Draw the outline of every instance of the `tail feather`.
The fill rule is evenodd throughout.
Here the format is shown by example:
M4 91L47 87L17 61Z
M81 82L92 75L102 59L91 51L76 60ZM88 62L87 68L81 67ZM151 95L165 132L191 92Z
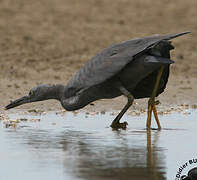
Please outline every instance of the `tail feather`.
M172 59L162 57L160 56L147 56L145 59L146 63L154 63L161 64L165 65L174 63L174 61L170 60Z
M180 36L184 36L183 35L191 33L190 31L186 31L186 32L179 33L167 35L164 35L164 40L168 40L173 39Z

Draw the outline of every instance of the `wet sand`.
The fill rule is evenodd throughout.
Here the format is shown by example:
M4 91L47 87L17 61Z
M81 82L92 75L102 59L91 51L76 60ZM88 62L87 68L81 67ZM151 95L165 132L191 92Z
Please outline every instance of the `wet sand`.
M183 104L194 105L197 103L197 65L196 61L197 57L197 40L196 35L197 26L196 22L197 14L196 8L197 4L196 0L192 0L188 2L182 0L153 2L153 0L149 0L145 2L141 0L131 1L127 0L121 1L103 0L95 1L59 0L55 1L49 0L41 0L37 2L31 0L27 1L23 0L18 1L4 0L0 2L0 41L0 97L1 101L0 105L1 109L12 100L28 93L29 89L41 83L59 83L66 84L71 77L75 74L84 63L102 49L112 44L133 38L162 33L165 34L186 31L191 31L193 35L189 35L175 39L173 42L176 48L172 53L172 58L176 63L172 65L170 78L165 92L159 98L161 102L160 109L169 108ZM103 111L120 110L126 101L123 97L112 100L102 100L95 103L95 106L88 106L81 111ZM35 108L47 110L58 110L61 108L58 102L52 101L48 101L19 107L18 109L26 109ZM145 109L147 105L147 100L139 100L129 111Z

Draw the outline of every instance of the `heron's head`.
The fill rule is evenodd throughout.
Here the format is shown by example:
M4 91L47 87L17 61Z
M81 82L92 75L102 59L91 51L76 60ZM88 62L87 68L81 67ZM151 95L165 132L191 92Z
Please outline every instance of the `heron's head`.
M21 105L24 104L33 102L46 100L51 99L55 99L59 100L61 97L63 93L63 85L55 85L43 84L45 85L40 85L31 89L29 92L29 94L18 99L14 101L10 101L12 102L6 106L5 109L10 109Z

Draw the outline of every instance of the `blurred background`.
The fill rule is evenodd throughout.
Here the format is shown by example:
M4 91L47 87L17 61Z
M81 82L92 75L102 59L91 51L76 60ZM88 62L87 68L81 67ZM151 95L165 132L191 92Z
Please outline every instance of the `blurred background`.
M11 118L18 118L19 110L28 109L27 118L37 118L39 123L31 122L31 119L18 129L0 128L0 166L0 177L13 179L19 177L29 179L52 179L56 178L69 179L65 176L70 174L75 177L98 180L99 179L127 179L131 178L145 180L150 179L161 180L175 176L179 166L188 160L196 157L195 144L187 140L196 137L196 114L187 111L190 106L197 108L197 22L197 0L70 0L0 0L0 117L4 117L1 110L4 114L3 108L12 100L27 94L32 87L42 83L56 83L66 84L82 65L104 48L116 43L134 38L158 34L179 33L185 31L191 31L192 35L187 35L173 40L176 49L172 53L172 59L176 62L171 67L170 79L165 92L160 95L159 99L162 104L158 108L163 127L168 127L161 131L145 131L145 127L147 104L147 99L136 101L129 111L133 116L124 116L123 120L128 120L129 127L128 131L115 132L108 128L113 118L124 105L126 101L121 97L111 100L101 100L85 108L86 113L72 113L50 114L47 110L57 110L62 108L58 103L53 101L28 104L17 108L15 114L13 113ZM180 115L161 116L161 114L167 114L172 111L180 112L184 110L184 114ZM39 113L35 116L31 116L31 112L40 112L34 109L46 110L46 116ZM11 114L16 109L5 112ZM142 112L146 115L139 116Z
M196 61L197 53L197 40L196 36L197 26L197 0L191 0L187 1L183 0L163 0L159 1L147 0L84 0L41 0L37 1L31 0L0 0L0 81L1 85L0 90L1 98L3 105L10 99L17 97L27 92L29 88L37 84L44 83L62 83L66 84L71 77L81 66L93 56L104 48L112 44L134 38L157 34L178 33L184 31L191 31L193 35L189 35L176 39L173 43L176 48L176 53L172 51L172 58L177 63L172 66L172 75L179 77L197 77L197 65Z

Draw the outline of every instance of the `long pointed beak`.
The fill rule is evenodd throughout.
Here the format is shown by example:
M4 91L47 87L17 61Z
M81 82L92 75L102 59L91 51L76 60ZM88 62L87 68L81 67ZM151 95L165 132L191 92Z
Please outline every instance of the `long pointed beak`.
M6 110L9 109L19 106L23 104L31 102L30 101L30 97L29 96L25 96L23 97L18 99L14 101L13 101L5 107Z

